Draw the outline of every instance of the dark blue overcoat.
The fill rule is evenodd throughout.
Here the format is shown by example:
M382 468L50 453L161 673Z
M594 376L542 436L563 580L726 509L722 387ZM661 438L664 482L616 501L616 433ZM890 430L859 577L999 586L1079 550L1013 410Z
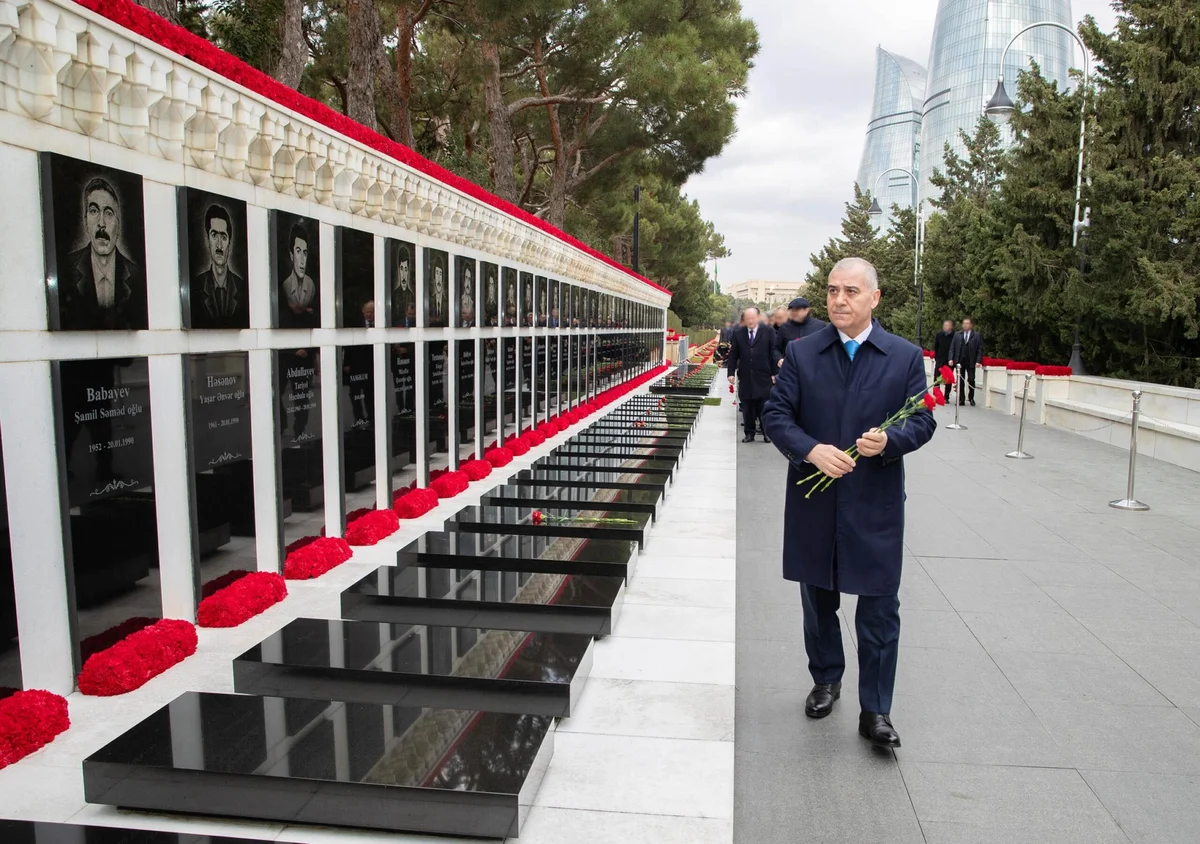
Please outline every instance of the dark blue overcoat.
M877 322L851 363L834 326L787 344L785 361L762 417L765 432L790 462L785 511L783 569L785 579L833 589L835 555L839 591L859 595L894 595L898 591L902 570L905 498L903 456L930 441L936 427L932 414L924 409L905 423L889 428L887 449L878 457L859 459L853 472L805 500L808 485L796 486L797 481L817 470L803 460L816 444L824 443L846 448L903 406L908 397L921 393L928 386L921 352L916 346L883 330Z

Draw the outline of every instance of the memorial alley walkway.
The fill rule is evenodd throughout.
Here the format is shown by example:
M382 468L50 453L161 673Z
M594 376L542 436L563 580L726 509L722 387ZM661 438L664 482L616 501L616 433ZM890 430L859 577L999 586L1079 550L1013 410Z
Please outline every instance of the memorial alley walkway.
M734 838L738 844L968 842L1083 844L1195 841L1200 824L1200 475L1147 458L1139 463L1137 496L1154 508L1146 513L1118 512L1106 503L1124 495L1128 453L1072 434L1031 425L1026 435L1030 462L1004 459L1016 443L1016 420L988 410L964 408L965 431L946 431L950 408L938 410L940 427L931 445L907 461L908 518L901 602L902 627L894 718L904 746L894 753L875 750L857 736L857 674L850 653L843 697L831 718L814 722L803 716L803 701L811 683L804 656L798 588L780 580L780 554L785 464L773 447L758 443L738 447L735 786ZM852 620L852 597L842 602L845 618ZM853 641L853 623L845 625L847 649Z

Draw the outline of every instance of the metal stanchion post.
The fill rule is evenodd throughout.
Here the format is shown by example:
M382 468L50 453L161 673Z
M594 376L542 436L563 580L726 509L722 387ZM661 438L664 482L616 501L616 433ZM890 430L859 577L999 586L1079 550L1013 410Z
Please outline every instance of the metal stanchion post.
M1134 496L1134 492L1137 450L1137 439L1140 415L1140 401L1143 394L1139 389L1132 392L1133 400L1133 406L1131 424L1131 435L1129 451L1129 462L1127 482L1127 493L1125 498L1109 502L1109 506L1116 509L1134 511L1145 511L1150 509L1149 505L1139 501Z
M966 430L968 427L960 423L959 418L960 410L963 399L962 392L962 382L963 378L961 365L957 365L956 370L954 404L954 422L946 427L949 430Z
M1004 455L1008 458L1017 459L1032 459L1033 455L1026 453L1023 448L1024 432L1028 402L1028 394L1030 383L1033 377L1032 373L1025 374L1025 383L1022 398L1017 449Z

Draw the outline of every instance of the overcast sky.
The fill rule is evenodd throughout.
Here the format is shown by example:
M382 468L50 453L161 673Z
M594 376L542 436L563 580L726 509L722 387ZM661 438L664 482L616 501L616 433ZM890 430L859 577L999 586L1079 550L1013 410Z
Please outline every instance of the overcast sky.
M799 0L742 0L743 11L757 22L762 47L750 77L748 97L739 104L738 133L720 158L709 162L705 172L691 179L685 190L700 202L702 213L715 223L733 254L718 264L722 288L749 278L801 281L810 268L809 257L838 232L845 202L851 197L873 96L875 51L877 45L926 65L938 0ZM1092 13L1106 30L1116 20L1107 0L1072 0L1076 20Z

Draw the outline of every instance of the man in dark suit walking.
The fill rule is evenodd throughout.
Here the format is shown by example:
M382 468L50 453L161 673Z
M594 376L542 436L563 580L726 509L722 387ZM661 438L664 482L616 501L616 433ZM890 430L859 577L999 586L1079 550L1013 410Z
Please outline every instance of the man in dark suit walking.
M983 342L982 338L973 328L972 318L963 318L963 329L955 335L951 348L948 364L951 368L960 367L968 388L967 396L971 406L975 406L975 367L982 362ZM958 401L961 406L965 402L961 383L957 389Z
M730 385L734 383L736 373L740 383L738 399L743 413L745 435L743 442L754 442L758 422L765 402L771 394L779 354L775 331L763 321L758 308L748 308L745 313L745 325L736 330L726 362ZM764 441L770 441L764 429Z
M951 349L955 335L955 321L947 318L943 323L942 329L935 337L933 346L935 366L935 374L943 366L948 365L950 358Z
M921 349L883 330L871 316L880 299L876 269L865 260L853 258L840 261L829 275L827 294L831 326L787 346L786 358L763 418L765 428L789 463L784 524L783 577L801 584L805 645L814 684L804 709L811 718L828 716L840 694L845 662L838 612L841 592L858 595L855 623L858 638L860 735L881 747L901 746L890 717L900 631L898 594L904 546L904 456L930 441L936 427L932 414L924 410L881 433L875 427L928 388ZM817 470L836 480L830 488L806 496L810 488L796 483ZM844 450L857 445L859 457L853 460Z

